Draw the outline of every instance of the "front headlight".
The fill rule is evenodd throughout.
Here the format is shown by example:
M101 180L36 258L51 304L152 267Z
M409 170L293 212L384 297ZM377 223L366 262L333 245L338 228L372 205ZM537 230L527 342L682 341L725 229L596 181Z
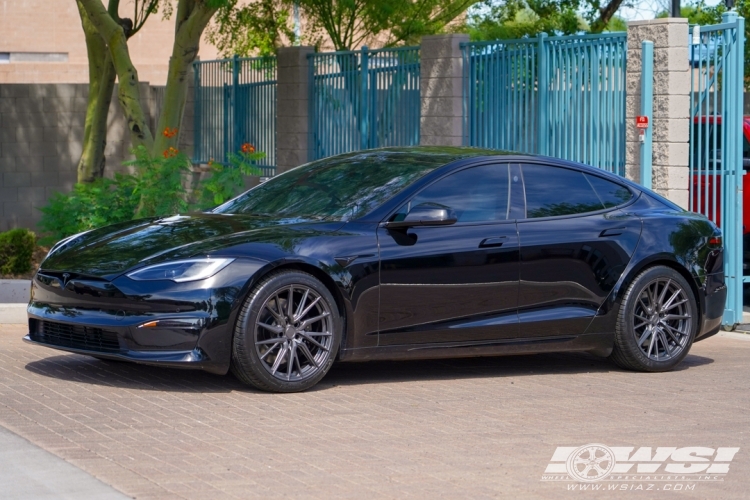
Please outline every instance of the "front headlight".
M231 258L201 258L199 259L189 259L154 265L143 268L127 274L128 277L134 280L171 280L178 283L205 279L212 276L235 260Z

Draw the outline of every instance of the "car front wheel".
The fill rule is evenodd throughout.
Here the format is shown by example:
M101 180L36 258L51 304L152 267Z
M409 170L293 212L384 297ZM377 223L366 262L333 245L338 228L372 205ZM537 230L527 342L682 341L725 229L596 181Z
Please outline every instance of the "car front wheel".
M342 320L332 294L319 280L306 273L295 271L283 271L270 275L258 284L243 305L234 331L231 370L239 380L262 390L277 392L294 392L306 390L321 380L329 370L335 358L341 340Z
M685 278L673 269L663 266L655 266L639 274L627 290L618 316L614 349L610 357L617 364L623 368L640 371L658 372L671 370L685 358L693 342L698 328L698 310L694 293Z

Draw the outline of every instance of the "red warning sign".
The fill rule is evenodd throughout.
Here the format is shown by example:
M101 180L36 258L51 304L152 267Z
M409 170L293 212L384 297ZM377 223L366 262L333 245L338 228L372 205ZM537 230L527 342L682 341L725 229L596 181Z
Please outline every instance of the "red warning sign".
M636 127L640 129L645 129L649 127L649 121L648 116L636 116Z

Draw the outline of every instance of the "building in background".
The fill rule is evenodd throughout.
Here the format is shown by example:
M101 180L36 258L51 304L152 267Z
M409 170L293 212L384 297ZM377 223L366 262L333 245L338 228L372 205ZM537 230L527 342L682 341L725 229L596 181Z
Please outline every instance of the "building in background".
M72 0L0 0L0 83L88 83L88 61L84 35L76 3ZM165 20L160 12L152 15L141 30L129 40L128 45L132 59L138 71L140 81L163 86L166 82L168 62L172 47L174 28L174 19ZM200 52L201 59L214 59L217 53L215 47L202 42ZM133 8L133 2L121 2L120 13L123 18L133 16L127 12Z

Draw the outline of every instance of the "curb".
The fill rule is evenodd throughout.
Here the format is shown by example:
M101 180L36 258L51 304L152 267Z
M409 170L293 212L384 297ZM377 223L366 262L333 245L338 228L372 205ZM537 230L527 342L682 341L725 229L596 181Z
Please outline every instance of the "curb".
M31 280L18 280L0 279L0 304L27 304L29 300Z
M19 304L14 304L0 303L0 325L7 324L27 324L28 320L27 313L27 303Z

